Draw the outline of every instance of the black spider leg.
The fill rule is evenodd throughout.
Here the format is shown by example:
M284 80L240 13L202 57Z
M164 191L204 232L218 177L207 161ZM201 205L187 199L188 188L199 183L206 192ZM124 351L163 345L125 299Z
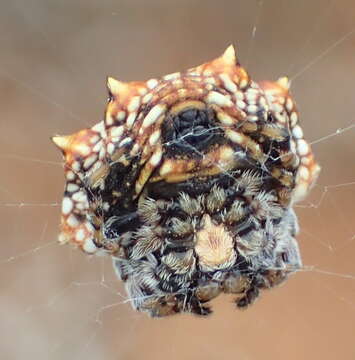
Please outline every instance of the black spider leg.
M236 299L236 304L239 309L246 309L249 305L253 304L258 297L260 293L260 288L263 287L262 284L262 277L258 270L255 274L255 272L251 270L250 270L246 272L252 279L248 289L245 291L244 295L240 298Z
M243 309L247 307L253 303L259 295L259 291L260 292L257 286L253 285L246 291L246 292L244 296L236 301L236 304L238 308Z
M187 289L187 290L184 295L180 294L176 296L182 304L182 311L185 312L190 312L197 315L202 316L206 316L212 313L212 310L207 306L202 305L202 303L194 294L193 289Z

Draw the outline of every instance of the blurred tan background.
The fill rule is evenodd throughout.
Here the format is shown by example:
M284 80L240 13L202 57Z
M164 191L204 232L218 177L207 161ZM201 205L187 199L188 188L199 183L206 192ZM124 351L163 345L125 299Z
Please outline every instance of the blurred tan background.
M2 0L0 4L0 211L1 241L0 264L0 359L9 359L133 359L205 359L264 359L355 359L355 124L354 113L355 35L355 5L353 1L213 0L75 0ZM158 320L133 312L121 285L115 278L108 258L90 258L67 246L59 246L56 242L63 185L64 181L60 154L48 140L52 134L67 134L101 120L106 100L105 77L111 75L123 80L139 80L185 69L218 56L230 42L237 46L240 60L256 80L273 79L283 75L293 76L292 90L300 110L307 139L314 143L313 148L322 167L320 179L311 196L297 208L302 230L299 238L305 269L290 278L286 284L263 295L253 307L244 312L236 311L231 297L220 297L213 303L215 312L208 320L185 315Z

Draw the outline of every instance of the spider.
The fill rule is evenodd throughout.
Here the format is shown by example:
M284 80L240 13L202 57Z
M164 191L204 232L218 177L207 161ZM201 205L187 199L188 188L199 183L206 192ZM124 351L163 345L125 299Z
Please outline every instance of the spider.
M288 275L302 267L301 259L296 238L299 226L292 205L306 196L320 169L315 161L310 147L304 139L294 101L290 95L288 78L284 77L274 82L255 82L237 60L233 46L229 46L221 56L209 62L193 68L146 81L125 83L109 77L107 81L109 97L104 120L93 126L68 136L56 136L51 139L63 152L66 183L62 207L60 242L74 244L88 254L107 254L112 256L114 269L125 285L134 308L156 317L186 312L207 316L211 311L208 302L221 293L234 294L236 306L244 309L257 298L260 290L270 288L284 281Z

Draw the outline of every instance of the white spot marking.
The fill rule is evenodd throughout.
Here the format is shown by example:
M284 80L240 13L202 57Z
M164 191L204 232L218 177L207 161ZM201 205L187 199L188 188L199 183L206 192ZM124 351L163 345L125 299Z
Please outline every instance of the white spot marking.
M308 190L308 186L306 183L302 182L301 183L297 185L293 193L292 201L295 202L302 200L306 195Z
M225 96L215 91L212 91L207 95L206 100L207 102L221 106L227 106L229 107L233 105L232 101Z
M76 232L75 237L76 241L82 242L85 238L85 232L82 228L80 229Z
M173 85L177 88L182 87L183 83L183 82L180 78L178 79L177 79L173 81Z
M242 100L244 100L244 95L241 91L237 91L235 95L237 99Z
M275 113L273 114L276 119L279 123L284 124L286 122L286 118L285 116L280 114L281 113Z
M235 123L235 119L230 116L227 114L222 112L218 112L217 115L218 118L222 124L229 126L233 125Z
M105 121L107 125L111 125L115 122L114 121L112 117L111 113L107 112L106 114Z
M121 147L130 143L132 140L130 137L128 137L124 138L120 143L119 146Z
M80 145L76 147L77 152L81 154L80 155L84 156L84 157L90 154L91 150L89 146L82 144L80 144Z
M95 135L90 138L90 143L92 144L96 144L100 139L101 138L97 135Z
M180 77L180 73L178 72L174 73L172 73L165 76L164 75L164 80L172 80L176 79Z
M267 100L268 100L270 104L274 103L275 101L275 97L269 93L266 93Z
M88 232L93 233L95 229L94 228L92 224L88 222L86 222L85 225L88 231Z
M187 91L188 93L187 89L183 88L182 89L178 89L178 90L177 92L180 97L184 97L187 96Z
M151 165L155 166L154 167L158 166L158 165L160 162L162 158L162 151L160 148L159 150L155 152L152 156L150 160Z
M58 236L58 240L60 244L64 244L68 242L68 238L62 233Z
M76 184L72 183L68 183L67 186L67 191L69 192L73 192L78 190L79 188L80 187Z
M94 126L93 125L92 130L99 132L103 137L105 134L105 129L104 122L102 121L100 122Z
M256 88L254 82L251 87L252 88L249 88L247 92L247 96L251 95L254 96L258 95L260 91L257 86Z
M236 104L238 108L243 109L246 107L246 103L245 102L241 100L237 100Z
M120 122L124 120L126 116L126 112L124 111L119 111L117 114L116 119Z
M216 82L214 78L212 77L207 77L209 78L205 78L205 83L212 85L216 85Z
M236 85L227 74L220 74L220 77L224 84L225 88L229 91L233 93L236 93L237 91L237 87Z
M235 131L231 130L226 130L226 133L227 137L235 143L242 144L243 142L243 138L241 134Z
M303 138L303 133L302 128L298 125L296 126L292 129L292 133L293 135L296 139L300 139Z
M72 168L75 172L79 172L81 168L81 166L79 162L78 161L74 161L71 167L72 167Z
M85 169L87 169L91 167L97 159L97 154L92 154L92 155L85 159L84 164L85 165L83 165Z
M304 180L308 180L309 176L309 170L306 168L308 167L302 166L299 169L299 173L300 177L304 179Z
M79 191L77 192L72 195L72 199L78 202L87 202L87 197L83 191Z
M150 145L155 145L159 139L161 134L160 130L157 130L153 132L150 136L149 141Z
M67 197L64 197L62 203L62 213L66 215L70 213L73 207L73 203L71 199Z
M78 226L79 224L79 222L77 218L72 213L67 219L67 224L71 227L73 228Z
M293 100L292 102L291 98L287 98L286 105L287 110L290 111L292 110L293 106Z
M296 144L294 140L291 140L290 143L290 149L292 153L296 153Z
M158 81L155 79L151 79L147 81L147 86L151 89L155 88L158 84Z
M91 238L86 240L85 241L83 244L83 250L88 253L94 253L97 249L96 245L95 244Z
M119 137L123 134L124 128L124 126L122 125L120 126L111 128L110 131L110 135L113 137Z
M274 111L280 113L282 113L283 109L283 108L280 104L275 102L272 106Z
M261 107L266 108L265 110L269 109L268 108L266 101L264 97L261 97L259 100L259 105L260 103Z
M166 110L166 105L164 104L157 104L152 108L146 116L143 122L142 127L142 128L146 128L154 123Z
M106 152L105 147L101 147L99 154L99 158L102 159L105 157Z
M92 150L93 152L98 153L100 150L102 146L102 141L101 141L97 143Z
M298 121L298 117L296 112L292 112L291 116L290 114L291 126L295 126L296 125Z
M247 108L247 112L252 113L256 113L258 109L259 108L255 105L249 105Z
M74 180L75 176L75 175L72 171L68 171L66 174L67 181L68 180Z
M137 154L140 148L140 147L136 142L131 151L131 155L133 155Z
M111 141L113 144L118 143L121 139L121 137L113 137L112 136Z
M134 96L130 101L127 107L127 110L130 112L136 112L134 111L138 110L138 108L140 104L140 97L138 96Z
M250 121L255 122L259 120L258 116L254 115L250 115L252 116L248 116L248 121Z
M309 151L309 147L306 141L302 139L301 139L297 141L297 143L298 151L301 156L307 155Z
M103 165L102 161L98 160L98 162L97 160L91 169L92 172L94 172L98 170Z
M149 93L145 95L142 100L142 103L145 104L152 100L153 96L153 94L151 93Z
M136 118L137 114L136 112L132 112L132 114L131 112L127 118L126 123L126 124L129 130L132 127Z
M82 203L76 203L75 208L79 210L83 210L88 208L87 205L88 204Z

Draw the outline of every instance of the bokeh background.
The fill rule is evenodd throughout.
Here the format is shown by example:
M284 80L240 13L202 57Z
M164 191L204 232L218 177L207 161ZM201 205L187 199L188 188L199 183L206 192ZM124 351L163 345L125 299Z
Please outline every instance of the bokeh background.
M302 0L229 1L195 0L1 0L0 5L0 210L1 241L0 256L0 359L126 359L195 359L264 359L355 359L355 123L354 119L355 29L355 5L354 1ZM64 178L60 154L49 141L50 135L71 133L101 120L106 100L105 77L111 75L122 80L145 79L185 69L218 56L230 42L236 45L241 62L256 80L273 79L286 74L292 78L292 90L302 116L304 130L322 167L321 176L310 197L297 207L302 230L299 238L305 269L292 276L286 284L263 295L248 311L236 311L231 297L221 297L213 302L215 314L206 319L185 315L156 320L133 311L120 283L115 279L109 259L88 257L68 246L60 246L56 243Z

